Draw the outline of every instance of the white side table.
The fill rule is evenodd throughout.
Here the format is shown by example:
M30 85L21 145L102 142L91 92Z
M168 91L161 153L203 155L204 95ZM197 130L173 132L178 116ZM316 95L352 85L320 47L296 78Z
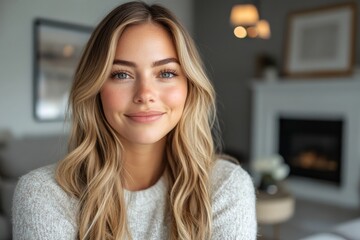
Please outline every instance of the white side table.
M286 221L292 217L294 213L295 204L295 200L293 196L288 192L284 190L279 190L276 194L272 195L264 192L258 192L257 195L256 212L257 210L257 220L259 224L266 224L273 225L274 229L274 239L279 239L280 231L280 224Z

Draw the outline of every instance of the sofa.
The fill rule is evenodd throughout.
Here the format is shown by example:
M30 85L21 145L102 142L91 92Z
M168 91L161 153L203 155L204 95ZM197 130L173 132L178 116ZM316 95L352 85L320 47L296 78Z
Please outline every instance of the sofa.
M360 218L355 218L357 219L350 220L347 222L342 223L334 227L330 230L328 232L320 233L315 234L302 239L300 240L360 240Z
M65 156L67 148L67 137L64 135L44 135L40 136L26 136L19 138L10 138L0 144L0 240L8 240L12 239L11 214L13 194L18 180L21 176L36 168L57 162Z

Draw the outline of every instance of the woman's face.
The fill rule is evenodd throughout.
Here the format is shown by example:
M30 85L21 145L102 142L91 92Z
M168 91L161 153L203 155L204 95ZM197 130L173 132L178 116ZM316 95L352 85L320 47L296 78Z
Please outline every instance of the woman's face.
M165 139L166 135L174 128L179 121L182 115L187 95L187 80L179 63L175 47L169 34L159 25L152 23L143 23L145 24L131 26L125 29L118 42L115 57L110 75L108 79L104 84L100 92L102 104L106 119L115 130L124 144L153 144Z

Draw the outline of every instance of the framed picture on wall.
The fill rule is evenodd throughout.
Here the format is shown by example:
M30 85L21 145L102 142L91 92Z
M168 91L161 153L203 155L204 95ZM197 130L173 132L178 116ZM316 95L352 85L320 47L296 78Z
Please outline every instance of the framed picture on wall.
M37 121L59 121L64 120L67 107L69 92L75 71L84 47L90 36L92 28L88 27L46 19L35 19L33 27L34 33L34 71L33 84L34 88L33 93L33 108L34 116Z
M355 53L356 6L353 2L335 5L309 10L293 12L288 17L284 69L285 75L299 77L320 77L346 75L351 73L354 65Z

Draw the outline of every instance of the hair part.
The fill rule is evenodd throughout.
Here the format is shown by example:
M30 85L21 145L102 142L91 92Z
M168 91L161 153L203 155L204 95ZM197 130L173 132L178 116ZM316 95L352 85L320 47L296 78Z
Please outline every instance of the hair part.
M212 129L216 121L215 95L213 87L205 73L204 68L194 42L172 13L159 5L148 5L142 2L130 2L121 5L109 13L96 28L90 37L76 71L70 94L69 104L72 126L69 139L69 153L59 164L56 171L56 180L67 193L79 199L78 228L78 239L131 239L126 217L126 206L124 196L123 181L124 169L122 159L122 145L115 132L108 123L104 115L99 94L101 87L108 78L113 62L118 40L125 29L130 26L150 22L158 24L166 29L172 37L178 56L180 64L188 80L188 94L185 105L183 115L175 128L169 133L166 149L166 154L168 165L166 172L169 182L168 207L171 213L171 225L169 235L171 239L208 239L211 234L211 197L209 177L212 165L215 159L215 145L212 134Z

